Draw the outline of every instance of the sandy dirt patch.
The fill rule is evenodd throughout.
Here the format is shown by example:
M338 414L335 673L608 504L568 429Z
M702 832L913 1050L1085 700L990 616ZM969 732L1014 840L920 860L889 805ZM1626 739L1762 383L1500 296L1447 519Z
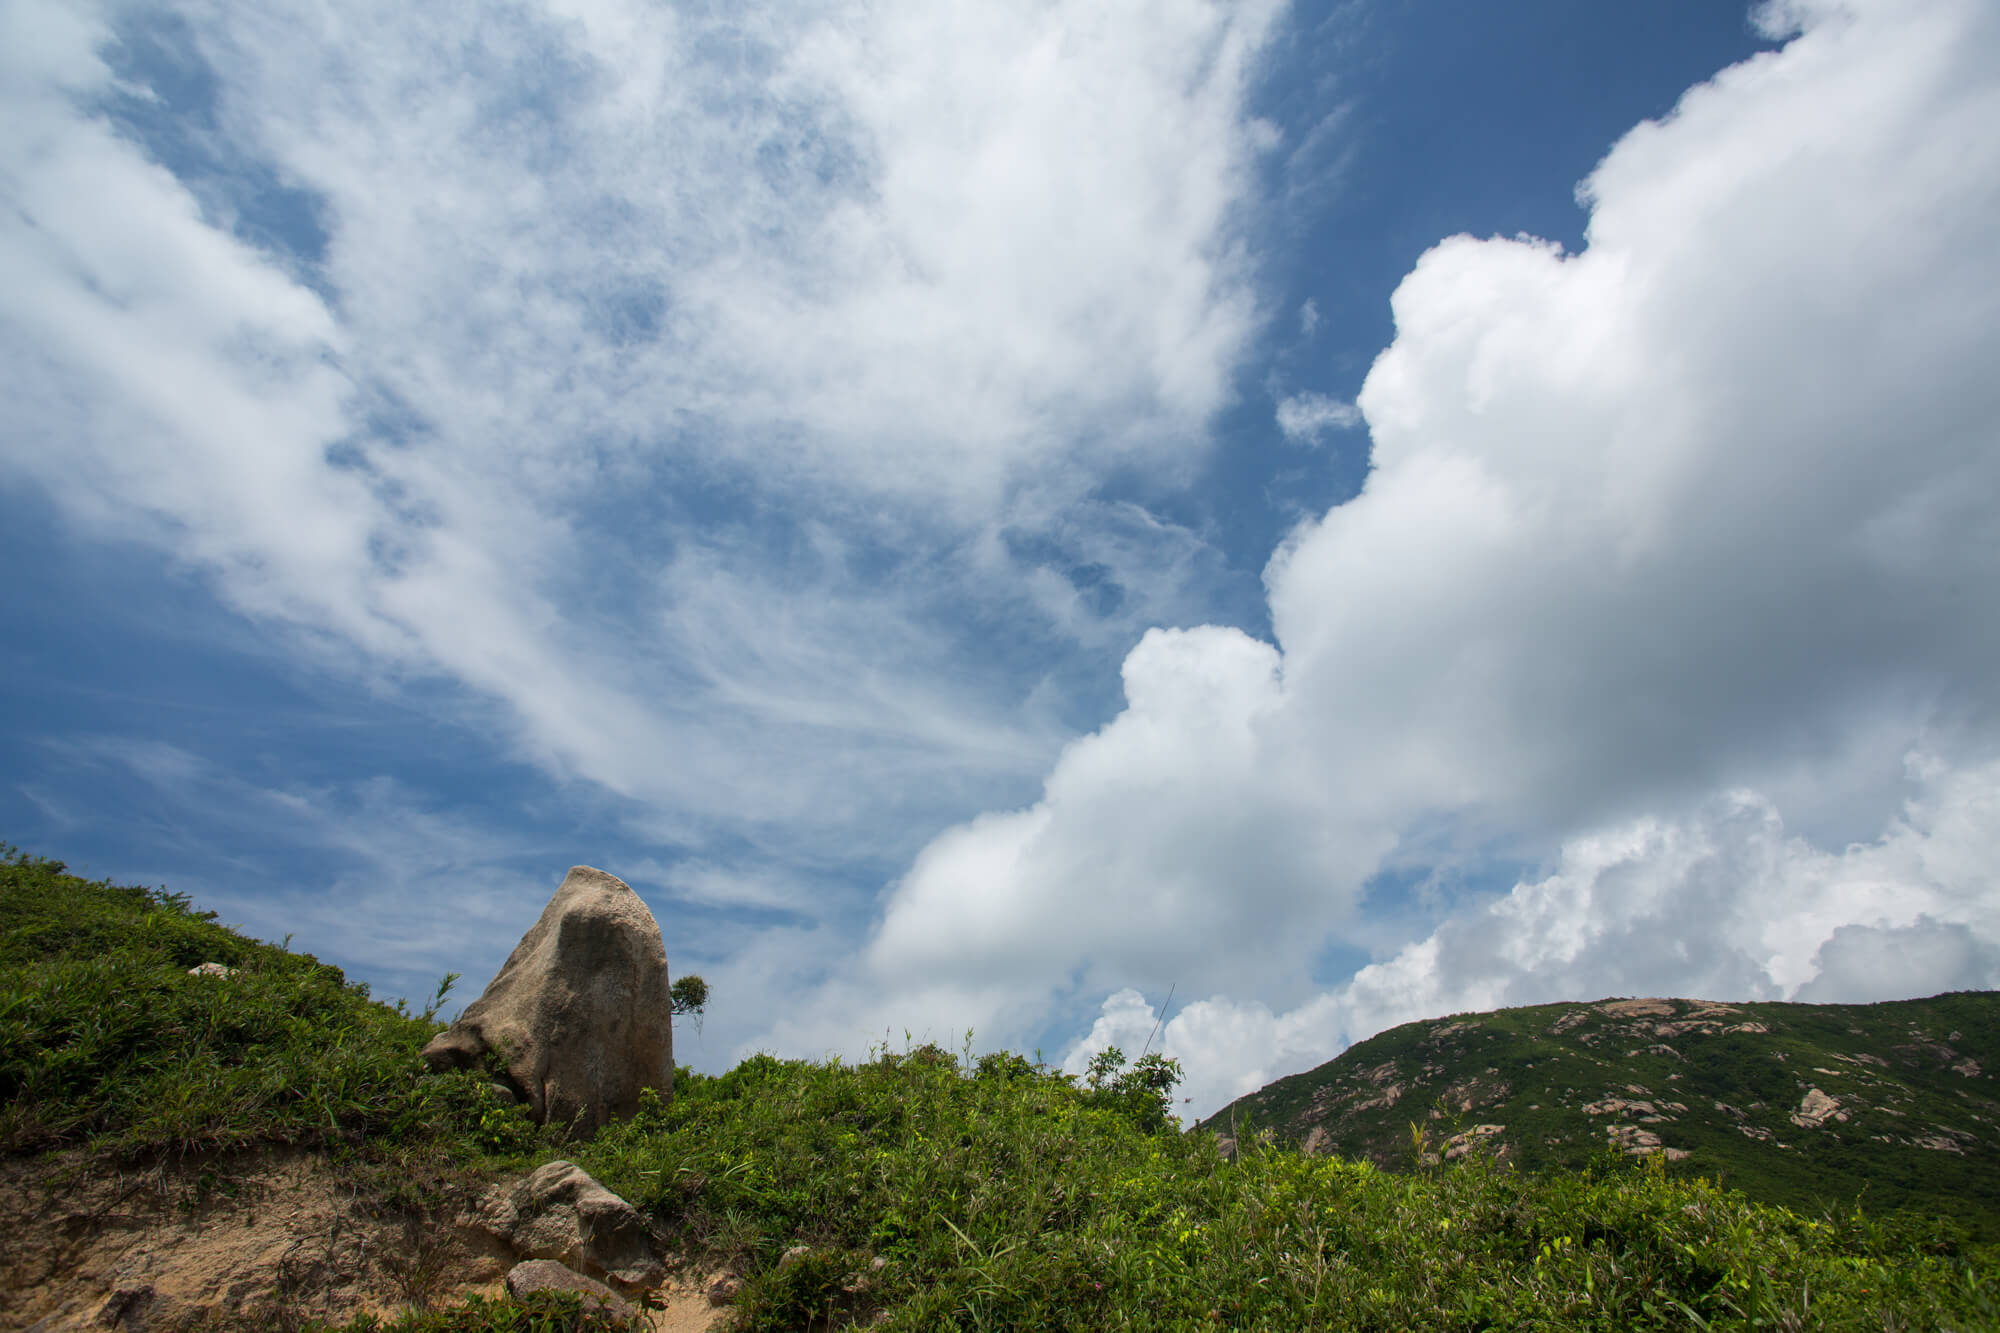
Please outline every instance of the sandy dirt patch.
M498 1294L515 1257L492 1238L461 1222L476 1204L471 1194L423 1218L385 1207L324 1155L295 1151L260 1151L137 1169L90 1164L73 1156L0 1159L0 1330L69 1333L91 1330L162 1333L206 1321L226 1325L313 1320L343 1322L363 1312L391 1318L420 1301L449 1305L474 1292ZM660 1289L664 1307L649 1316L658 1333L697 1333L726 1326L729 1311L706 1302L701 1277L691 1276Z

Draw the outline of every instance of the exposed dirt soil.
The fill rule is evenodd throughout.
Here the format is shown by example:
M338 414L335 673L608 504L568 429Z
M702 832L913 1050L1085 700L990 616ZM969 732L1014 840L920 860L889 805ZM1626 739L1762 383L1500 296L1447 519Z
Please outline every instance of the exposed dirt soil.
M294 1329L309 1321L343 1322L364 1312L390 1318L418 1303L451 1304L474 1292L498 1293L516 1257L490 1236L460 1221L471 1213L472 1199L451 1197L428 1218L386 1206L322 1154L264 1150L222 1158L122 1169L69 1156L0 1158L0 1329L52 1333L107 1329L157 1333L201 1327ZM730 1311L706 1303L698 1274L657 1293L667 1306L651 1316L660 1333L690 1333L723 1327Z

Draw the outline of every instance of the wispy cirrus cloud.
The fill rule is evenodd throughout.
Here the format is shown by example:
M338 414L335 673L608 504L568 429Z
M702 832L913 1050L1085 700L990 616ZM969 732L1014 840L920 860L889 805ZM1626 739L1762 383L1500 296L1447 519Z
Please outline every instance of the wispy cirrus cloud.
M16 418L0 455L80 520L162 548L307 651L384 678L440 678L505 704L522 751L557 774L598 783L679 836L761 820L841 829L932 812L1030 778L1054 748L1079 641L1115 638L1201 595L1200 536L1089 498L1105 466L1141 458L1170 471L1191 461L1259 317L1241 231L1247 174L1270 134L1244 113L1245 89L1275 6L1057 7L1006 15L971 7L774 7L728 14L594 4L494 6L473 23L414 10L190 3L159 11L22 5L9 177L18 206L0 240ZM1020 656L964 651L968 621L1019 623ZM1051 681L1059 696L1023 720L1016 705Z

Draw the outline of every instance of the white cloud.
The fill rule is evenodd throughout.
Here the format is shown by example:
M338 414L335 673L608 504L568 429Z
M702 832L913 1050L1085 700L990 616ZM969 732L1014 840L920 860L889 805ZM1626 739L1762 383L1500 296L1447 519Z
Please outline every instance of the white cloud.
M1313 392L1304 392L1279 400L1276 409L1276 420L1284 436L1294 443L1310 445L1317 443L1327 431L1349 430L1363 425L1363 416L1359 408L1353 404Z
M1962 923L1939 923L1921 915L1911 925L1892 927L1844 925L1822 945L1817 958L1821 968L1814 981L1792 997L1803 1002L1869 1003L1947 991L2000 989L2000 943Z
M1192 462L1258 316L1237 212L1270 132L1247 119L1243 98L1276 5L785 6L714 13L583 2L483 10L474 21L404 5L184 3L156 13L28 1L9 8L8 213L0 228L5 466L101 535L147 542L209 576L237 609L297 633L294 647L384 683L441 677L501 703L520 750L551 772L615 792L654 834L700 841L716 828L787 823L809 842L878 829L884 841L1031 781L1055 748L1051 711L1021 713L1021 696L1063 669L966 653L962 621L1009 621L1045 659L1118 638L1199 598L1198 536L1083 499L1104 465L1143 459L1163 477ZM215 76L214 105L190 112L105 64L143 17ZM277 254L233 232L248 181L271 178L314 204L325 251ZM154 161L119 115L196 122L213 165ZM1093 599L1006 545L1011 532L1050 540L1116 587Z
M1362 495L1298 531L1266 570L1278 649L1217 628L1150 634L1126 662L1127 712L1062 754L1036 805L954 828L920 855L890 901L870 960L880 977L979 975L999 957L1049 998L1191 972L1214 999L1187 1027L1189 1046L1225 1060L1214 1089L1315 1044L1275 1034L1310 996L1309 961L1343 927L1364 881L1393 848L1444 840L1445 855L1563 853L1559 871L1461 919L1353 983L1339 1019L1351 1032L1429 1011L1554 997L1558 988L1784 994L1866 952L1892 977L1916 974L1888 957L1963 947L1969 976L2000 934L1991 875L1936 875L1921 859L1977 840L1891 835L1877 856L1818 851L1877 838L1907 793L1901 755L1921 750L1940 810L1973 801L2000 746L2000 637L1981 597L2000 573L2000 234L1990 224L2000 150L2000 11L1967 0L1793 6L1803 36L1689 91L1671 116L1626 135L1585 184L1589 248L1573 256L1535 240L1452 238L1426 254L1394 295L1397 334L1358 396L1374 438L1373 469ZM1261 1045L1214 1037L1248 1023L1266 1030Z
M1985 867L2000 841L2000 763L1929 775L1905 812L1875 841L1828 853L1787 835L1779 812L1753 792L1731 793L1685 821L1642 820L1567 843L1555 874L1517 888L1482 911L1448 922L1427 940L1357 974L1342 999L1359 1036L1427 1010L1441 1012L1617 993L1671 993L1746 998L1878 999L1882 978L1870 983L1863 959L1885 960L1909 931L1960 930L2000 944L2000 898ZM1968 979L1963 969L1922 976L1898 966L1892 981L1913 986L1900 995L1931 993Z
M1092 1058L1112 1048L1117 1047L1128 1061L1135 1061L1145 1054L1147 1039L1156 1035L1159 1013L1138 990L1123 988L1107 996L1091 1029L1065 1056L1060 1066L1062 1071L1074 1076L1086 1074Z
M775 867L746 868L695 860L670 865L649 861L621 866L621 876L631 885L657 885L678 902L716 908L756 908L794 913L810 918L818 916L823 903L812 885Z
M19 127L0 151L11 203L0 225L0 284L9 293L0 340L5 349L11 424L0 436L0 461L55 490L80 515L130 536L151 537L228 568L246 602L297 608L351 582L350 570L376 514L356 478L324 468L322 449L344 431L338 328L322 302L261 262L247 246L206 224L190 194L97 119L72 114L69 99L108 91L111 73L93 53L104 32L70 14L43 24L33 7L13 7L9 19L34 33L35 73L9 79L4 96L9 123Z
M1160 1014L1135 990L1125 989L1108 996L1090 1030L1064 1053L1059 1068L1071 1074L1083 1074L1094 1056L1114 1045L1130 1060L1137 1059L1150 1036L1153 1050L1181 1064L1184 1079L1175 1092L1175 1112L1189 1125L1237 1097L1253 1092L1276 1078L1316 1064L1337 1053L1327 1001L1322 998L1279 1016L1260 1003L1240 1003L1220 996L1185 1004L1155 1030Z
M1960 989L2000 988L2000 901L1990 868L2000 856L2000 762L1952 772L1917 757L1910 768L1916 793L1877 838L1829 853L1790 833L1769 800L1747 790L1726 794L1681 820L1644 818L1566 840L1553 872L1445 920L1436 930L1341 984L1289 1008L1218 994L1184 1005L1163 1026L1154 1046L1185 1066L1185 1117L1192 1122L1275 1079L1332 1059L1348 1046L1404 1022L1461 1012L1629 994L1861 1004ZM1091 1030L1064 1053L1063 1067L1075 1072L1110 1044L1132 1054L1157 1015L1135 990L1111 994Z
M1663 994L1720 999L1858 1003L2000 986L2000 900L1991 869L2000 855L2000 762L1948 772L1921 758L1912 764L1917 793L1877 839L1828 853L1789 833L1770 801L1752 792L1729 793L1681 821L1646 818L1566 841L1554 872L1445 922L1430 935L1289 1012L1221 996L1187 1007L1165 1025L1164 1051L1190 1066L1197 1117L1275 1077L1327 1060L1351 1044L1406 1021L1452 1013L1610 996Z
M712 15L585 3L486 15L480 44L463 42L463 22L388 4L349 15L334 43L299 40L315 23L282 7L202 9L203 38L230 72L240 132L330 200L339 221L328 265L380 374L409 402L484 440L484 454L558 484L594 485L598 450L697 453L812 489L829 483L984 507L1027 466L1058 463L1084 439L1172 455L1196 445L1254 315L1233 215L1263 136L1241 113L1248 72L1276 7L1180 2L1164 6L774 6ZM602 327L632 297L653 307L633 337Z
M1275 651L1236 630L1151 631L1124 663L1127 710L1103 730L1067 746L1046 784L1044 799L1025 811L989 815L945 834L924 850L889 900L883 924L866 957L869 969L880 978L941 984L1010 980L1019 986L1060 986L1074 977L1087 986L1136 977L1176 980L1189 987L1248 982L1296 967L1315 948L1326 897L1349 893L1390 844L1268 765L1273 726L1281 725L1286 698Z
M1946 3L1865 7L1690 92L1670 120L1634 130L1590 178L1589 250L1573 257L1524 241L1453 239L1427 254L1394 297L1398 334L1359 396L1374 435L1373 471L1363 496L1300 535L1267 572L1289 688L1321 705L1298 716L1323 753L1362 753L1414 803L1487 805L1557 826L1830 758L1884 714L1911 730L1941 708L1989 742L1995 640L1966 597L1994 568L2000 389L1983 369L2000 324L2000 244L1979 221L2000 170L2000 147L1964 132L2000 105L2000 87L1962 58L1996 41L1984 10Z
M1343 1050L1337 1011L1330 997L1322 996L1280 1013L1260 1001L1238 1001L1222 995L1188 1003L1166 1024L1162 1039L1164 1053L1181 1064L1184 1074L1177 1109L1184 1123L1193 1124L1239 1097L1252 1093L1281 1077L1317 1066Z

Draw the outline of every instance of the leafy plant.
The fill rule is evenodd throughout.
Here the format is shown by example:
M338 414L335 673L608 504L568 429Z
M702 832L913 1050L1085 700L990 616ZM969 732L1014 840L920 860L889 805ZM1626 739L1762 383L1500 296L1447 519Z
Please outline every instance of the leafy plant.
M709 998L709 987L703 978L694 974L685 974L671 981L669 992L673 1017L691 1016L695 1018L698 1032Z

